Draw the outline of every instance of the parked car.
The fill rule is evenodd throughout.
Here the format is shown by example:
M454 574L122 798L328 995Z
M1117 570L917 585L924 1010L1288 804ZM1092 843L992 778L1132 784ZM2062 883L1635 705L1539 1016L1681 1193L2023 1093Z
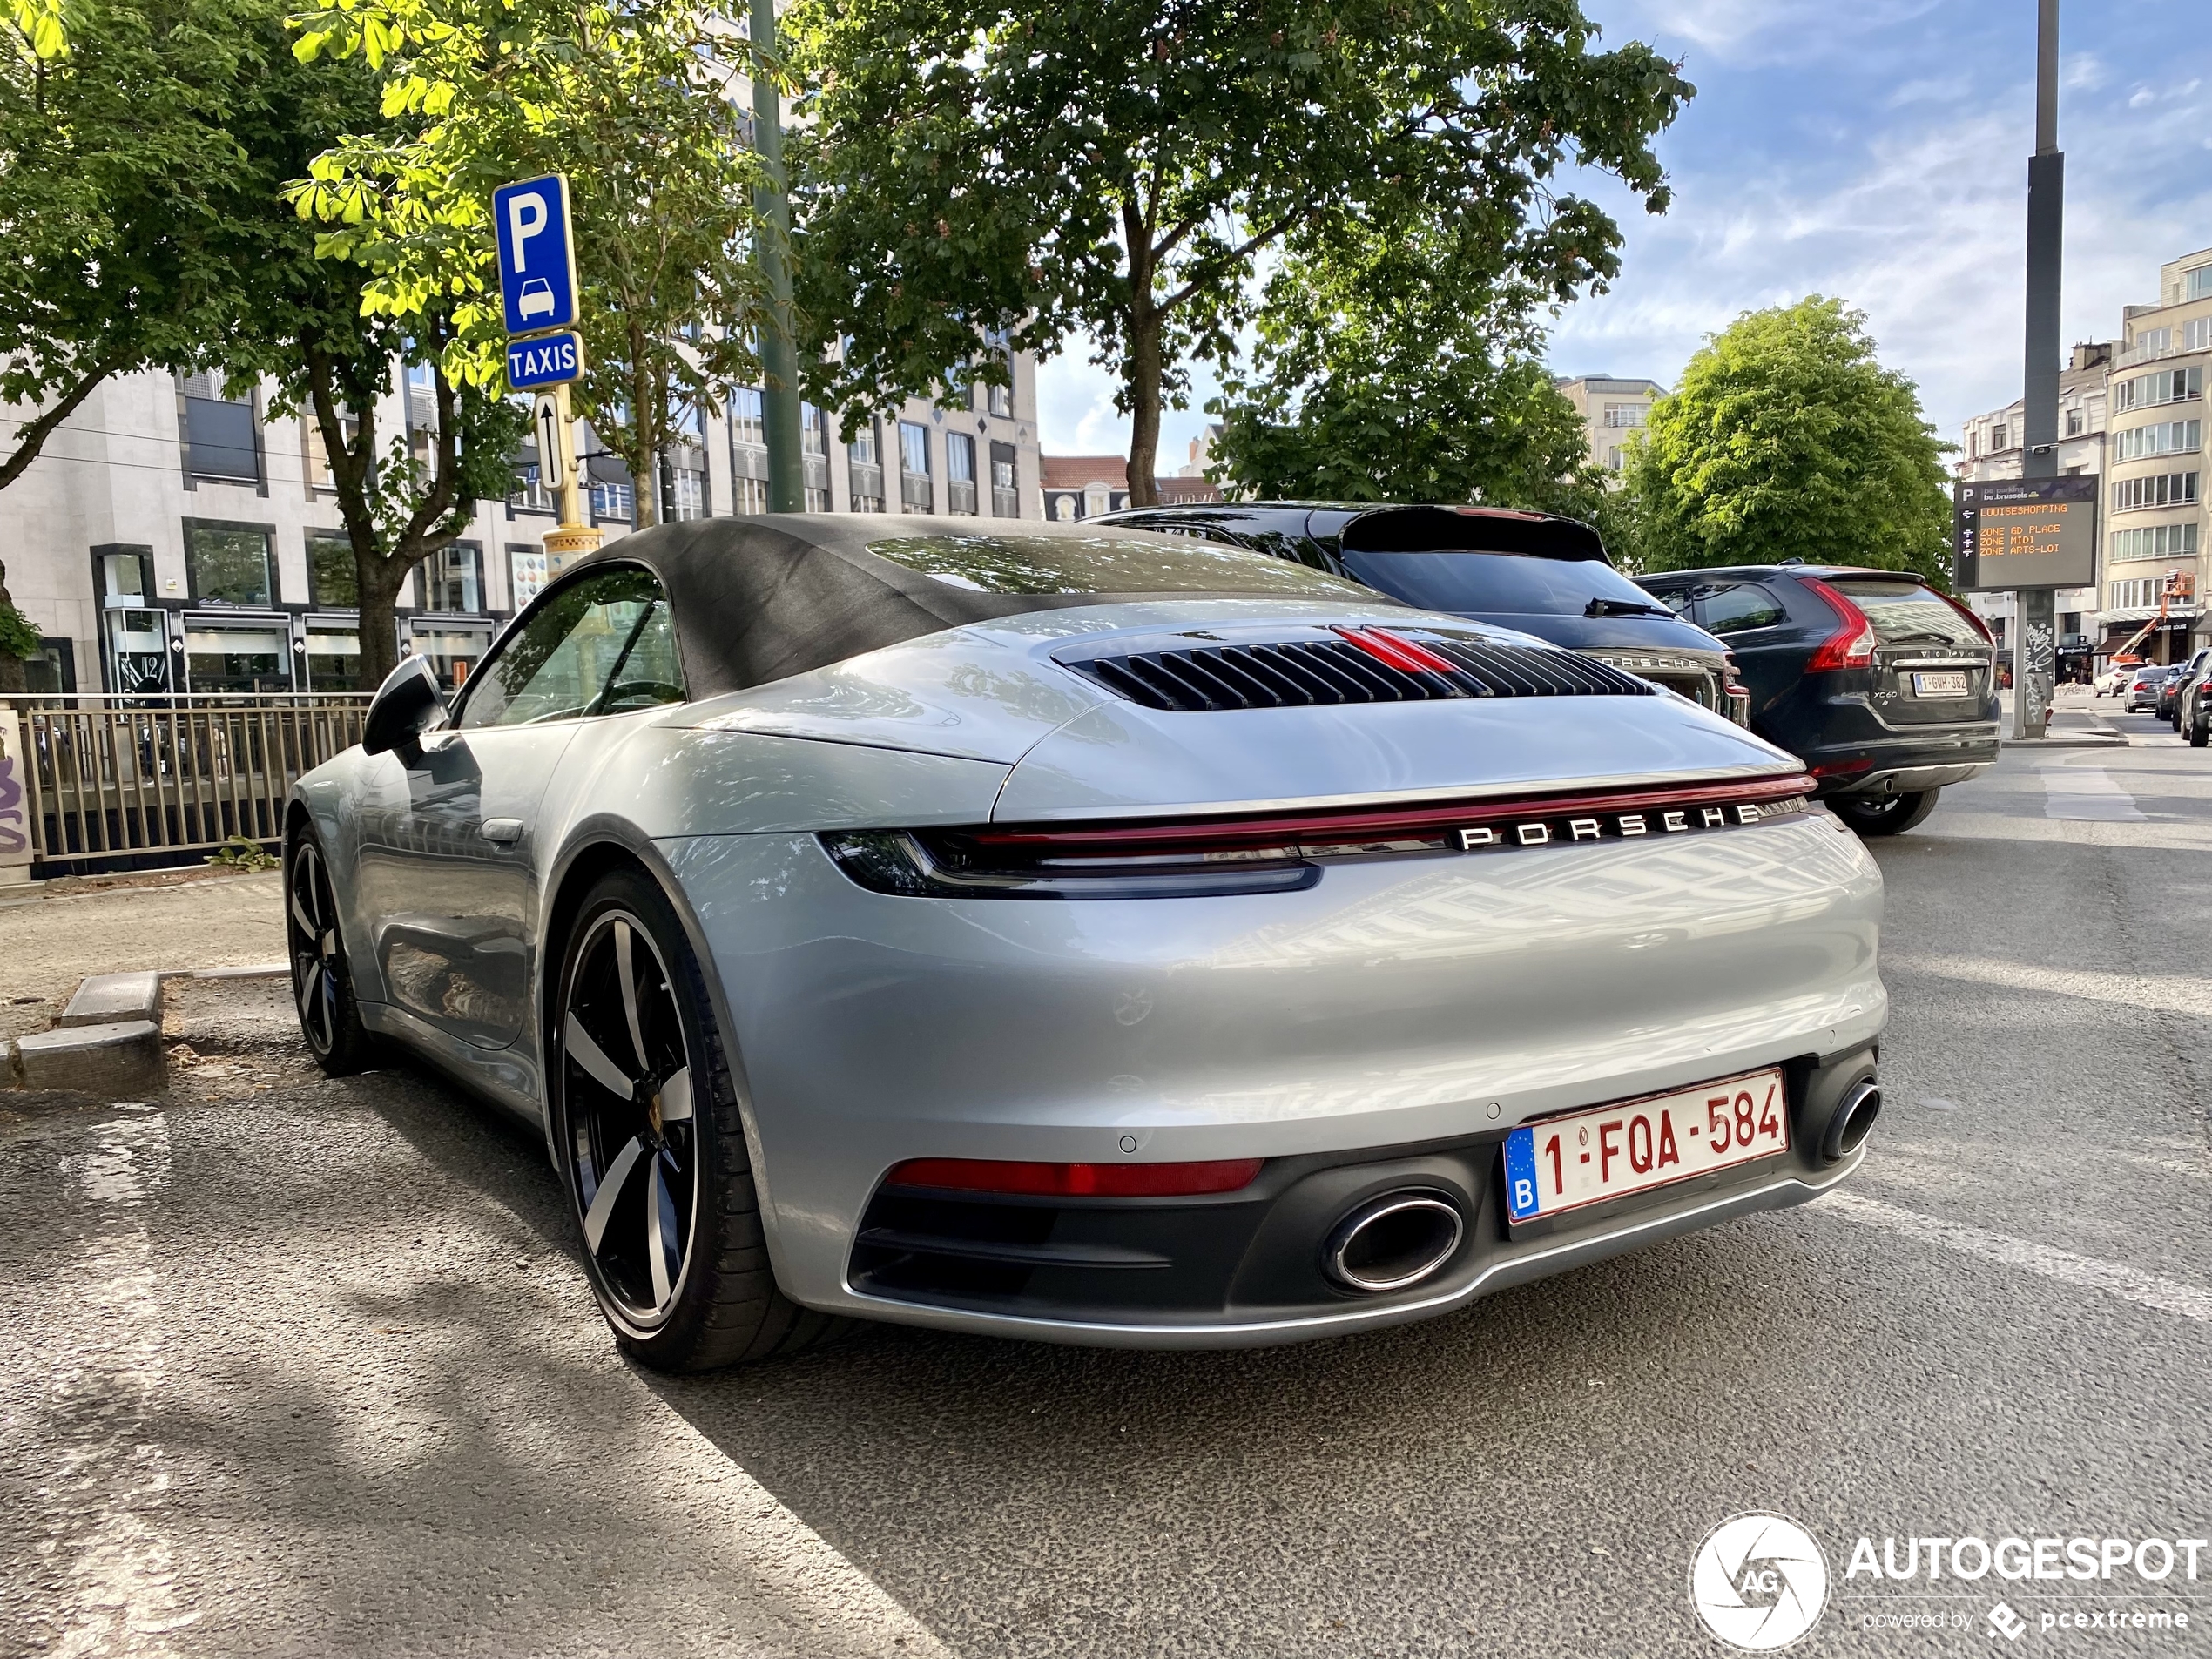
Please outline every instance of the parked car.
M1998 708L1993 686L1993 643L1985 624L1966 608L1903 572L1787 563L1656 574L1638 579L1644 589L1728 644L1749 691L1751 730L1804 759L1831 811L1864 834L1889 834L1908 830L1926 819L1941 790L1993 765L1999 752Z
M2160 688L2155 713L2178 731L2182 725L2180 698L2185 687L2202 669L2208 659L2212 659L2212 647L2199 648L2186 662L2171 669L2165 682Z
M2208 681L2212 679L2212 653L2201 652L2191 672L2182 684L2177 701L2176 728L2192 746L2205 747L2212 737L2212 694L2208 694Z
M692 1371L787 1352L847 1315L1029 1339L1172 1348L1271 1344L1441 1314L1498 1289L1830 1190L1856 1168L1878 1109L1879 871L1787 752L1631 675L1541 640L1398 603L1304 564L1129 529L782 514L664 525L570 565L529 604L448 705L421 658L407 660L374 694L361 743L298 782L283 823L292 988L309 1049L334 1074L395 1042L537 1126L567 1190L590 1285L620 1345L648 1366Z
M1131 509L1085 521L1091 524L1141 528L1247 548L1342 576L1416 606L1504 626L1561 644L1652 681L1743 724L1745 701L1725 646L1709 634L1676 618L1613 568L1597 531L1579 520L1494 508L1248 502Z
M2167 665L2160 664L2142 664L2134 670L2122 697L2124 712L2155 711L2159 693L2163 688L2168 671Z
M2141 665L2135 659L2116 660L2094 679L2092 694L2100 697L2121 695L2128 683L2135 668Z

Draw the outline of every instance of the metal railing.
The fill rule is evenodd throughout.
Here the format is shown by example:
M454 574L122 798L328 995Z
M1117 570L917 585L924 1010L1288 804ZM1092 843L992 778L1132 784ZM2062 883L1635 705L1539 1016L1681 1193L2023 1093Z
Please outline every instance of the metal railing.
M359 741L368 694L266 694L262 695L84 696L11 696L0 703L16 715L25 752L33 864L215 849L233 838L273 844L282 835L284 803L298 778Z

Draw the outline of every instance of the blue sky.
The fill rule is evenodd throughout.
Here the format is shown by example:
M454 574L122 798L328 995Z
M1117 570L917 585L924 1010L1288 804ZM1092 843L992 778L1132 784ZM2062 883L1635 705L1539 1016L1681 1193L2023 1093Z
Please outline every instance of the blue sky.
M1680 59L1699 94L1658 145L1676 196L1663 219L1642 214L1602 178L1584 186L1614 207L1626 231L1622 273L1609 293L1578 301L1557 320L1549 356L1556 372L1645 375L1670 383L1703 339L1743 311L1819 293L1840 295L1865 312L1884 361L1919 382L1926 415L1951 439L1966 417L2016 396L2020 375L2026 156L2032 147L2034 0L1584 0L1608 41L1641 37ZM2159 262L2212 245L2212 7L2196 0L2064 0L2060 142L2068 158L2063 327L2067 341L2117 336L2121 305L2153 299ZM1075 351L1044 366L1039 409L1047 453L1099 453L1123 447L1128 424L1111 409L1111 383ZM1194 409L1164 418L1162 470L1173 470L1204 418Z

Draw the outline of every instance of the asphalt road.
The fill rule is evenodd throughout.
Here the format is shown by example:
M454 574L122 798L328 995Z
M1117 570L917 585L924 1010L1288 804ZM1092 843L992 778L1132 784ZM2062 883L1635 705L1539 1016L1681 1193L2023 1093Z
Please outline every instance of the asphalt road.
M1686 1591L1693 1552L1725 1516L1769 1509L1808 1527L1827 1557L1829 1606L1792 1654L2212 1653L2212 1550L2188 1580L1893 1581L1847 1572L1858 1539L2212 1536L2211 933L2212 762L2142 718L2108 717L2152 745L2021 755L1956 792L1920 830L1878 848L1889 883L1885 1122L1851 1191L1499 1296L1459 1318L1304 1348L1198 1355L1081 1352L876 1328L813 1356L736 1375L671 1382L624 1366L591 1312L554 1177L533 1139L424 1077L311 1078L271 987L196 986L172 1024L195 1054L167 1101L0 1125L0 1651L10 1653L1139 1656L1718 1654ZM2188 1630L2044 1629L2043 1615L2182 1612ZM1986 1621L2001 1599L2027 1627L2007 1642Z

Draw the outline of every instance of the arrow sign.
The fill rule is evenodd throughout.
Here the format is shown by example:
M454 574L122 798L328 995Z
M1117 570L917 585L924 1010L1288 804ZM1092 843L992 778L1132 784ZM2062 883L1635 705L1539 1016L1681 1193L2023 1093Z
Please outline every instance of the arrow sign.
M498 187L492 197L506 333L523 335L572 327L577 321L577 286L566 179L562 175L548 175Z
M535 427L539 459L539 479L543 489L556 491L564 487L565 446L563 442L558 401L551 395L542 395L536 400Z
M583 351L580 336L572 331L510 341L506 349L508 381L512 389L519 391L574 381L583 374Z

